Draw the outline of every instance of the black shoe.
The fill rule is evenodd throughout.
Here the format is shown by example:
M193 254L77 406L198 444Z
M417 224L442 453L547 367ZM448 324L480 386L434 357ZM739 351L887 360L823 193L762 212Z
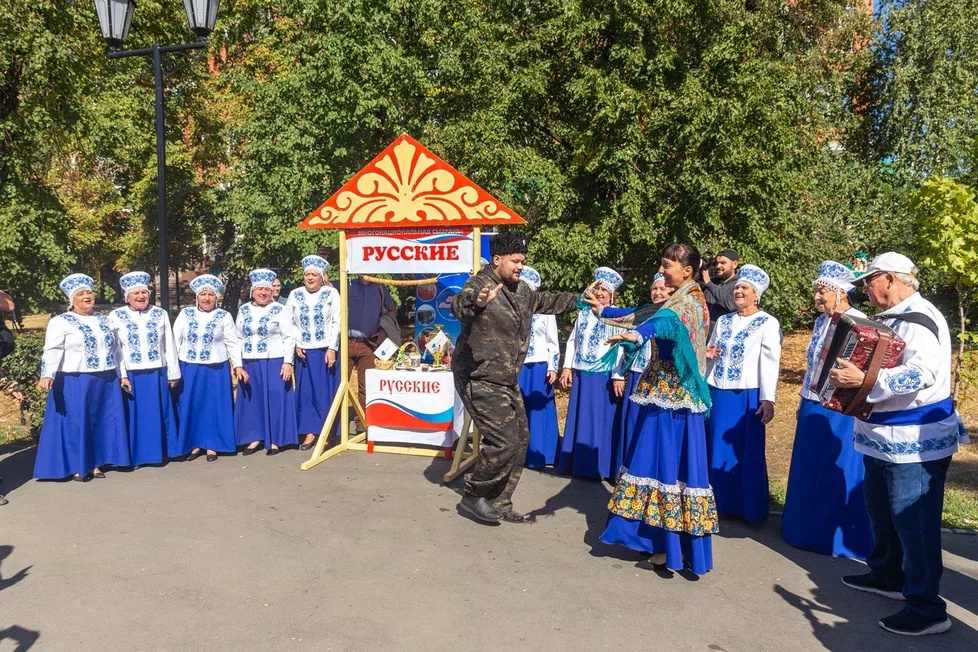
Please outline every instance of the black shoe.
M245 447L241 453L245 456L249 456L254 454L258 452L262 448L260 444L252 448Z
M315 440L311 443L306 444L302 444L299 446L299 450L304 451L306 451L312 449L315 443Z
M201 456L201 452L199 449L198 451L189 453L186 457L185 460L186 462L190 462L196 459Z
M522 523L526 521L526 516L514 510L510 509L509 511L501 512L501 519L508 522L515 523Z
M89 482L92 478L89 476L74 475L72 479L77 482Z
M213 462L218 460L218 456L215 454L207 454L206 459L207 462Z
M503 516L500 511L493 507L485 497L480 497L465 495L459 503L458 507L478 520L483 522L492 523L498 522Z
M266 456L270 456L277 455L280 451L280 449L276 448L270 448L266 450Z
M101 471L96 471L92 473L92 477L98 479L103 479L107 476Z
M896 634L908 636L917 636L943 633L949 631L951 627L951 620L945 616L943 620L935 621L927 619L911 611L905 609L895 614L879 620L879 626L888 631Z
M874 579L870 573L858 575L847 575L842 578L842 583L847 586L854 589L883 596L895 600L901 601L905 599L900 589L883 585L878 580Z

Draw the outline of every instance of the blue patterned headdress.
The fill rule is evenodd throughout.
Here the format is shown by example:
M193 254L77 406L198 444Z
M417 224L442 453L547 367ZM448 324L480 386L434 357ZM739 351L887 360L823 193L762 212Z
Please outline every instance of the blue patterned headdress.
M855 272L842 264L831 260L826 260L820 265L817 279L813 282L813 286L824 286L847 293L855 289L855 287L852 282L856 277Z
M737 283L745 283L749 285L754 289L759 301L762 294L767 290L770 285L770 277L766 272L757 266L748 264L740 267L738 277Z
M79 273L75 273L70 275L62 280L58 286L67 297L70 303L73 299L74 295L81 290L93 290L94 282L92 278L87 275Z
M328 270L330 266L328 262L323 258L317 255L310 255L302 258L302 264L304 272L312 271L316 271L326 280Z
M615 270L609 267L600 267L595 270L594 275L595 282L604 286L612 292L615 292L622 283L624 279Z
M520 279L524 281L535 291L539 289L542 281L541 275L534 268L527 266L523 266L520 276Z
M661 281L665 284L665 279L663 274L661 272L657 272L653 277L652 281L652 285L654 285L658 282Z
M119 281L123 294L124 300L130 292L138 290L149 290L150 276L148 273L140 271L132 271L122 276Z
M266 268L261 268L250 271L249 276L252 290L259 288L265 288L272 289L273 285L273 282L277 276L274 271Z
M210 290L218 295L223 294L224 288L224 284L216 276L209 274L205 274L197 277L190 282L190 287L196 296L205 290Z

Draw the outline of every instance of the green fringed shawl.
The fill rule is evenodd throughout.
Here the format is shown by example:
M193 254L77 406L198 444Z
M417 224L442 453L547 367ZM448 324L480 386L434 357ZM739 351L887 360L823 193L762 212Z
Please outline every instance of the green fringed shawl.
M602 319L608 324L625 328L634 329L651 322L655 328L654 338L673 342L672 355L682 386L694 400L705 404L707 417L712 404L708 385L705 380L705 367L706 331L708 327L708 319L702 292L694 281L677 290L657 311L636 326L635 323L650 306L642 306L633 313L621 319ZM620 355L627 359L623 369L629 369L640 348L635 343L624 341L616 344L603 356L599 366L606 372L614 370ZM583 303L583 310L591 307L579 298L578 303Z

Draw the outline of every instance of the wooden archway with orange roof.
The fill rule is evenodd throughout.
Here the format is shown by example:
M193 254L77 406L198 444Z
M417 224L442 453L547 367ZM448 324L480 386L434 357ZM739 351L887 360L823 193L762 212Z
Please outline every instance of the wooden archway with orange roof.
M352 405L365 424L365 414L350 380L348 324L348 275L347 232L369 229L389 229L450 231L472 229L472 273L478 271L480 256L480 230L485 227L525 224L525 220L408 134L402 134L313 212L299 225L300 229L339 229L340 273L340 348L339 357L341 381L310 459L300 466L306 470L346 450L368 450L365 433L351 437L347 416ZM452 468L443 478L447 482L459 475L476 460L479 447L478 434L473 432L469 443L470 422L467 416L456 446ZM372 446L371 451L442 457L443 451L427 448L396 446ZM340 443L327 449L328 434L340 415Z

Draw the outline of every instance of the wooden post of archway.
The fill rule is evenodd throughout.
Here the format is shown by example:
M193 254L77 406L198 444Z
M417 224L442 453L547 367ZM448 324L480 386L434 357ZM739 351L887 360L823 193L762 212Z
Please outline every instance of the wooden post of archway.
M525 220L407 134L402 134L300 224L301 229L338 229L340 256L340 383L311 457L300 468L307 470L342 452L349 450L367 450L366 432L351 437L348 418L349 408L353 406L365 425L366 416L350 381L348 323L348 277L349 269L347 231L363 231L368 229L443 230L472 229L473 259L471 273L478 272L480 257L480 227L525 224ZM452 468L443 478L445 482L452 480L475 462L479 448L478 434L471 426L467 415L456 446ZM392 446L374 445L371 451L430 456L443 456L443 450L410 446ZM340 439L339 444L327 449L328 436L339 417Z

